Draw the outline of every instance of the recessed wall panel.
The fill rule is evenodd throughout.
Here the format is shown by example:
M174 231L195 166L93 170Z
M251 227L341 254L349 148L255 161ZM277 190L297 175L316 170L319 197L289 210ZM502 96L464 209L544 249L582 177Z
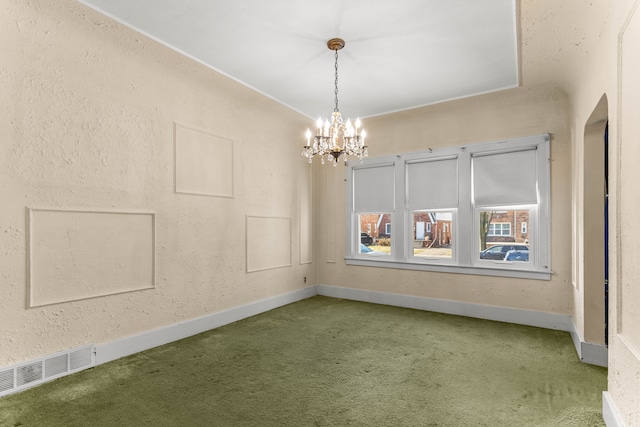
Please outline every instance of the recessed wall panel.
M154 214L135 212L109 212L45 209L28 209L29 242L28 259L28 283L29 289L28 306L32 307L140 290L153 288L155 284Z
M175 191L179 193L225 197L234 197L233 174L233 141L219 137L207 132L176 123L174 127L175 147Z
M312 187L311 168L309 164L301 175L300 184L300 194L299 198L300 202L300 264L308 264L312 262Z
M247 216L247 272L252 272L283 267L291 266L291 222L290 218Z
M336 185L335 172L337 168L322 168L323 172L325 175L325 202L324 211L322 217L321 233L324 234L326 253L326 263L336 263L336 236L337 232L335 223L331 218L335 218L336 200Z

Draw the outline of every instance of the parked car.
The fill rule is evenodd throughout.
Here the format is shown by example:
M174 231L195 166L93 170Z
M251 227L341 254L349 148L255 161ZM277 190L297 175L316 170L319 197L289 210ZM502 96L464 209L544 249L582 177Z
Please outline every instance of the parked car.
M365 254L371 256L375 256L384 255L384 253L382 252L375 251L371 249L365 245L361 243L360 246L360 254Z
M529 251L527 250L511 250L507 252L505 256L504 261L519 261L528 262L529 260Z
M373 238L369 234L365 232L361 232L361 244L369 245L373 244Z
M524 250L528 251L528 246L521 244L499 244L490 247L480 252L480 259L495 260L504 260L507 253L508 252L513 250L524 251Z

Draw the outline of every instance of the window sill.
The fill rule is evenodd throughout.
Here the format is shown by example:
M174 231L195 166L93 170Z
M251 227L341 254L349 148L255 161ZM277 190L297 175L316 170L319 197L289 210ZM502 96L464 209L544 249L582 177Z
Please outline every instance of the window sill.
M552 271L519 270L513 269L505 269L490 267L439 265L409 262L401 262L381 259L345 258L346 265L387 268L426 271L476 275L503 277L509 277L526 279L545 280L551 280Z

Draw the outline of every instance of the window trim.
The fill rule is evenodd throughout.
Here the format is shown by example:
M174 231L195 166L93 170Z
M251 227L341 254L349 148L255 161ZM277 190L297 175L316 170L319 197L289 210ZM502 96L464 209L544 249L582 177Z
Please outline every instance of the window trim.
M347 201L346 265L356 265L442 272L551 280L550 252L551 241L550 228L550 134L542 134L522 138L438 149L421 152L367 159L362 162L354 161L347 162ZM535 148L538 198L535 209L531 209L527 227L530 233L529 223L534 224L534 234L529 237L533 255L527 264L478 262L473 255L473 246L480 238L476 234L476 210L486 210L489 206L476 206L473 201L472 186L473 181L472 164L472 155L501 154ZM412 241L413 226L411 212L408 208L406 175L407 163L441 159L453 157L458 159L458 206L445 206L424 210L437 211L454 210L456 218L452 226L452 262L448 263L433 259L423 260L413 256ZM354 252L354 219L358 214L353 211L354 190L353 171L362 168L379 167L394 164L394 211L390 212L394 237L391 242L391 257L366 259ZM511 210L517 206L502 206ZM512 233L518 232L511 225Z

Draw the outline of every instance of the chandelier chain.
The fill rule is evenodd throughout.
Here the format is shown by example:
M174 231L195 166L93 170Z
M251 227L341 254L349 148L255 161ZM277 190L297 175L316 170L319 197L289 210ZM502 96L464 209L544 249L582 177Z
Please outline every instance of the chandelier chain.
M338 51L336 48L335 53L335 91L334 89L335 97L335 105L334 112L338 112L339 111L338 104Z

